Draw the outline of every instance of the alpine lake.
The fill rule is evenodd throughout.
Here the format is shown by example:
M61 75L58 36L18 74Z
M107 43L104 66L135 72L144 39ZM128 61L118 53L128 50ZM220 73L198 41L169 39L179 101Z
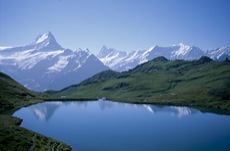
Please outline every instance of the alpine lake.
M64 102L58 101L46 102L37 104L22 108L12 115L23 119L21 126L44 135L61 141L71 146L73 151L207 151L230 151L230 116L211 113L205 113L198 110L186 107L170 106L161 106L145 104L135 104L121 103L103 100L96 100L94 101L70 101Z

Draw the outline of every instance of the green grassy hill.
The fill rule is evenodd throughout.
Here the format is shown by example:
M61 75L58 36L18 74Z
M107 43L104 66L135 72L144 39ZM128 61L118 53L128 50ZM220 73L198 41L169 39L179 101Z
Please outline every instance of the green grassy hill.
M52 94L59 97L64 95L68 98L96 98L105 97L112 100L136 103L148 103L172 105L180 105L193 106L205 109L217 110L230 113L230 62L216 62L207 57L203 57L196 61L188 61L180 60L170 61L162 57L160 57L140 65L130 71L119 73L111 71L106 71L98 74L84 81L78 85L72 86Z
M0 129L0 151L31 150L71 150L70 146L68 146L63 143L44 136L23 128L19 127L22 121L21 119L14 117L10 115L6 115L6 112L17 109L21 107L40 102L44 95L40 93L33 92L25 88L8 76L0 72L0 114Z

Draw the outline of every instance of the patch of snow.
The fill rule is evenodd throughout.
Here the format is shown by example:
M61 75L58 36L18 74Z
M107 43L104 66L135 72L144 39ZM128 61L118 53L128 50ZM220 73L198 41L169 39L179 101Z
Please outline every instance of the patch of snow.
M44 34L38 39L37 40L35 43L37 44L42 42L48 38L49 33L45 33L47 34Z
M6 46L0 46L0 51L7 49L13 48L14 47Z
M64 52L64 50L58 50L56 51L44 52L28 53L27 54L23 52L24 53L21 53L17 54L19 55L15 54L19 57L13 56L18 64L19 68L23 70L28 69L26 70L33 68L36 64L50 56L54 57L55 56L60 54Z
M58 62L56 63L52 66L48 68L48 70L53 72L56 71L60 71L64 68L65 68L68 63L68 60L69 56L60 56Z

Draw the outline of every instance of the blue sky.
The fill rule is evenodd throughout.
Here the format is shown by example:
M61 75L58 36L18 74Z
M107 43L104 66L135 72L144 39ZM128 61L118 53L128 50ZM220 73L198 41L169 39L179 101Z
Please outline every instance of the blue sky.
M38 35L51 31L54 35L61 47L73 49L80 48L89 48L90 52L97 53L103 45L124 51L129 51L148 48L155 45L164 46L170 46L182 42L188 45L198 46L203 49L214 48L222 46L230 46L230 0L0 0L0 46L19 46L31 43Z

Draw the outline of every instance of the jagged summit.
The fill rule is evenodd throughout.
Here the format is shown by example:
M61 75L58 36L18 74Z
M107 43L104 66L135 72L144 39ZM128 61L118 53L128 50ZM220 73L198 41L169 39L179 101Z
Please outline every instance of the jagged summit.
M105 45L103 45L101 49L102 50L107 50L109 48Z
M108 48L107 46L103 45L100 51L97 56L99 58L106 57L108 55L113 54L117 52L118 52L118 51L112 48Z
M87 48L84 49L78 48L75 50L73 51L76 52L84 52L90 54L91 54L90 50Z
M47 32L47 33L40 35L33 41L31 45L35 46L36 48L41 49L45 48L45 50L56 50L63 49L57 42L54 36L51 32Z
M36 37L32 44L37 44L47 42L56 42L56 40L54 36L51 32L47 32L47 33L42 34Z

